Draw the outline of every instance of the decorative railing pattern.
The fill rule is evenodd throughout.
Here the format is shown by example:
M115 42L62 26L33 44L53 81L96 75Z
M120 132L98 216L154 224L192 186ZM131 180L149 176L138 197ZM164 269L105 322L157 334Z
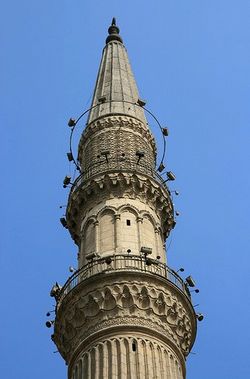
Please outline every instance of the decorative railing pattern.
M157 260L139 255L122 254L124 255L113 255L100 258L95 258L78 270L69 278L56 297L57 301L57 308L59 307L61 302L70 291L85 280L95 275L106 272L123 271L131 272L132 271L137 271L144 272L160 276L168 280L176 286L190 298L190 293L185 282L182 279L175 271L171 269L165 264Z
M126 158L110 158L106 159L96 162L92 163L75 181L72 187L72 192L82 184L86 180L100 173L113 172L119 171L120 172L135 172L140 174L144 174L156 180L167 189L166 182L157 172L154 167L150 166L146 164L143 164L137 160L133 160Z

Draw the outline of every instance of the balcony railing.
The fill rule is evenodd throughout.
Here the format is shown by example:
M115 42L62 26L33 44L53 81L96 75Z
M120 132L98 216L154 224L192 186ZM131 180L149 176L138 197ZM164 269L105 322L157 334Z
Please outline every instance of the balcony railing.
M143 163L137 160L133 160L126 158L110 158L93 163L76 179L72 188L72 192L82 184L86 180L100 173L113 172L119 171L120 172L135 172L140 174L144 174L156 180L167 189L166 184L164 180L157 172L153 166Z
M113 255L100 258L95 258L78 270L69 278L56 297L57 303L57 308L59 307L61 302L70 291L85 280L93 276L103 273L111 273L116 271L131 272L143 272L156 275L165 278L177 287L190 298L190 293L185 283L179 275L165 264L154 259L138 255L122 254L124 255Z

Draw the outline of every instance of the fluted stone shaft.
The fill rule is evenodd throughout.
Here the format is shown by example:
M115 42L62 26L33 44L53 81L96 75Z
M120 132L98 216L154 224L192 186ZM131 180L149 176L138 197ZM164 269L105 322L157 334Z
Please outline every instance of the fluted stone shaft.
M83 353L79 354L73 367L69 367L69 377L72 379L95 379L99 378L130 379L167 379L171 378L178 379L183 379L185 374L184 367L184 363L169 346L154 338L148 339L139 335L126 335L117 337L107 337L101 341L94 343Z

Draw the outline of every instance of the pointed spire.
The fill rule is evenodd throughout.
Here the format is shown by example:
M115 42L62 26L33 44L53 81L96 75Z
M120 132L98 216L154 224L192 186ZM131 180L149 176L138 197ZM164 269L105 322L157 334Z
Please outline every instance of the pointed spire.
M102 60L101 61L91 106L100 105L91 110L89 114L88 123L92 122L100 117L117 114L134 117L146 123L146 120L143 108L133 104L138 104L139 94L129 61L126 49L119 34L119 28L117 27L115 18L113 18L111 25L108 30L109 34L106 41L106 45L103 50Z
M116 24L116 19L113 17L111 25L108 30L109 35L106 40L106 44L112 41L118 41L122 43L124 42L119 34L120 31L117 25Z

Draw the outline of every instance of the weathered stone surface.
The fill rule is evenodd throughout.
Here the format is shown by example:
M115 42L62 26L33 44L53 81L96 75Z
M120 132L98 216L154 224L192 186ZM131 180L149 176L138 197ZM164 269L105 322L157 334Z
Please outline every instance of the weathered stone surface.
M88 121L80 141L78 151L78 163L81 169L81 174L72 187L69 196L66 213L67 225L73 239L79 247L78 262L79 269L56 295L57 304L53 340L69 367L69 379L182 379L185 375L185 359L193 345L196 333L196 317L187 286L176 272L166 267L165 241L174 225L174 209L170 192L165 182L155 171L156 153L155 141L147 123L139 96L125 48L119 35L119 29L113 20L102 58Z

